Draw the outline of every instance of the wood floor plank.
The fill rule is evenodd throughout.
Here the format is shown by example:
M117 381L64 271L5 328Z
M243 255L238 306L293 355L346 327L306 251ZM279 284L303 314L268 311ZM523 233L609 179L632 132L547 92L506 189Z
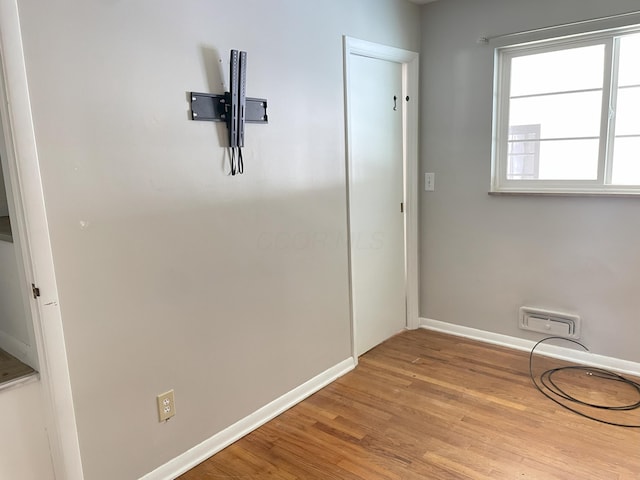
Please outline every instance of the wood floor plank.
M8 353L1 349L0 350L0 384L8 382L23 377L34 374L35 370Z
M357 368L180 477L184 480L227 479L338 480L515 480L640 480L640 430L610 426L592 421L565 410L539 393L529 380L529 354L435 332L419 330L403 332L362 356ZM627 386L601 382L578 372L567 372L558 377L571 394L588 401L627 403L637 401L637 392ZM640 410L621 413L604 412L604 416L640 424ZM540 370L567 363L535 357L536 368Z

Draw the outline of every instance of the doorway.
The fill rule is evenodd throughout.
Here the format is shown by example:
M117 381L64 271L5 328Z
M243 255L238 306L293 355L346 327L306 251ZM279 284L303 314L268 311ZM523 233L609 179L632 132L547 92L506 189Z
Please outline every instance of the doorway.
M352 332L352 349L354 359L405 328L418 328L417 297L417 169L418 53L346 37L344 43L347 146L348 208Z
M38 362L33 323L30 310L27 277L22 260L23 250L22 238L16 226L19 222L18 213L14 195L4 138L0 135L0 388L20 378L34 374L38 367ZM0 132L4 131L1 118L0 120Z

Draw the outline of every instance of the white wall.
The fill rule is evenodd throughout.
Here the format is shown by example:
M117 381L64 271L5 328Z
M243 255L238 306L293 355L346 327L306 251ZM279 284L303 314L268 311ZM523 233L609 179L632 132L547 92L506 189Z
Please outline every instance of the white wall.
M41 384L38 380L32 379L26 383L0 391L0 423L3 432L0 436L0 478L5 479L36 480L53 480L54 477L43 415Z
M90 480L138 478L314 376L350 356L347 257L346 234L342 34L414 50L419 49L419 8L402 0L330 0L322 2L279 0L98 1L70 0L49 4L34 0L21 0L19 4L30 92L85 475ZM245 175L232 178L223 173L225 128L211 123L188 121L187 91L222 92L228 77L228 57L231 47L248 51L248 95L268 98L270 123L246 127ZM155 395L174 388L178 415L165 425L156 422Z
M639 6L636 0L612 0L605 2L594 0L449 0L430 4L422 12L422 172L436 172L436 192L421 194L421 316L498 333L531 339L541 338L517 329L517 309L524 304L578 313L583 317L583 340L594 352L633 361L640 361L638 312L640 303L637 286L640 282L640 199L555 197L538 198L522 196L506 197L489 196L492 106L493 48L475 43L480 36L493 36L636 10Z

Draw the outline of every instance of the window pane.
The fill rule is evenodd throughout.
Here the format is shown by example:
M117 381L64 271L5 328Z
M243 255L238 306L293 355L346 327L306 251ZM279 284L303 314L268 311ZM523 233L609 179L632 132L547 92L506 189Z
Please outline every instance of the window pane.
M520 125L509 128L507 167L507 179L512 180L534 179L538 178L539 149L540 125Z
M612 178L612 183L620 185L640 185L640 138L619 138L615 140L614 147Z
M619 38L620 46L618 82L617 100L615 116L615 136L613 147L612 170L612 184L619 185L640 185L640 138L636 137L626 138L618 138L622 135L640 135L640 83L640 65L637 60L640 53L640 34L635 34Z
M626 36L620 38L619 73L618 82L619 86L640 85L640 63L638 60L640 53L640 33Z
M604 54L604 45L590 46L524 56L514 57L511 62L511 83L510 97L516 96L597 88L603 88Z
M617 105L615 125L615 135L631 135L640 134L640 87L633 88L623 88L618 90L617 99Z
M540 125L540 138L595 137L599 136L602 101L602 92L583 92L575 93L514 99L510 100L509 124L510 128L519 125L531 125L536 124Z
M539 174L538 178L542 180L597 180L599 140L559 140L553 141L540 142Z

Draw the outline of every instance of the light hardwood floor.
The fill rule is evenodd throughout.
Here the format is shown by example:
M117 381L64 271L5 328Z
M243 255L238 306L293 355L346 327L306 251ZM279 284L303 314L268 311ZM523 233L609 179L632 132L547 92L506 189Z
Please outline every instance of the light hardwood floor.
M0 385L25 376L31 375L35 373L33 369L8 353L1 349L0 350Z
M362 356L356 369L183 475L180 480L234 479L367 480L513 479L546 480L640 480L640 429L613 427L582 418L563 409L544 397L532 386L528 372L528 354L425 330L401 333ZM582 398L607 402L635 402L638 394L626 385L601 387L587 383L600 380L576 373L560 379ZM640 410L608 419L640 423ZM536 371L559 365L560 362L535 358Z

